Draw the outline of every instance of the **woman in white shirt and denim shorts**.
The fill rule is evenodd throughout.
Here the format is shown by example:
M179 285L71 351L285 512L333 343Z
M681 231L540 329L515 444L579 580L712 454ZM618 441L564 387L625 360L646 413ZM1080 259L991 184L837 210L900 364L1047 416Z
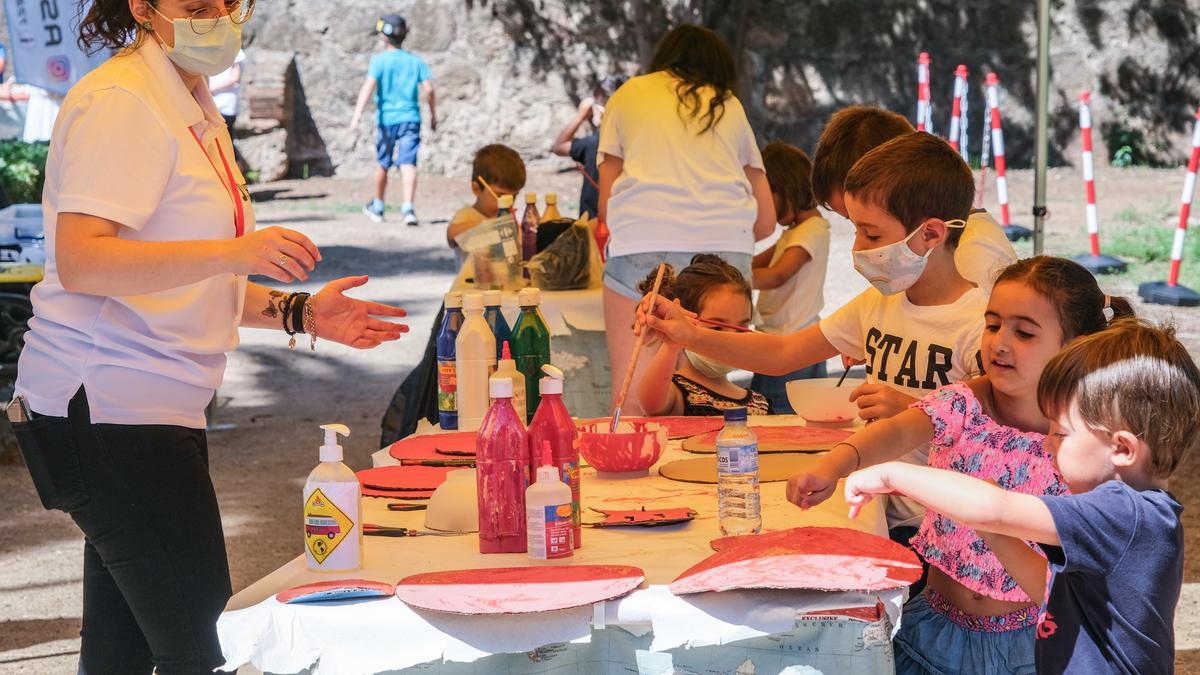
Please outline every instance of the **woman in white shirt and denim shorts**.
M238 345L238 327L269 328L316 337L366 349L399 337L406 328L374 316L403 316L403 310L349 298L342 292L366 282L365 276L336 280L314 295L284 292L246 281L249 274L264 275L281 282L304 281L321 257L317 247L301 233L276 227L256 230L250 195L233 159L231 139L205 79L232 66L241 44L241 27L253 12L253 0L94 0L79 29L84 47L121 51L74 86L62 106L51 143L43 200L48 255L45 279L32 291L34 314L19 363L16 396L8 411L43 506L68 512L85 535L80 673L210 672L223 663L214 623L232 593L220 517L208 468L204 412L223 376L227 353Z
M647 75L629 79L609 100L601 126L597 161L600 175L600 217L610 230L604 281L604 310L614 398L632 355L634 336L630 329L639 297L636 286L664 261L681 270L696 253L716 253L750 277L754 243L772 233L775 223L774 208L759 149L742 106L734 94L737 87L736 69L729 47L711 30L686 24L670 31L657 48ZM625 411L641 410L632 400Z

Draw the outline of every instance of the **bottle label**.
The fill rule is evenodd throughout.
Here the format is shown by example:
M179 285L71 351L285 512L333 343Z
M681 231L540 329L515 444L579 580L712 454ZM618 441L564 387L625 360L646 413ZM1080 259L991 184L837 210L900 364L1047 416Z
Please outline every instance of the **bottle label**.
M455 412L457 408L457 380L455 360L439 360L437 364L438 372L438 412Z
M561 473L560 478L564 484L571 488L572 492L572 524L575 529L581 526L580 496L580 471L578 462L566 462L561 465Z
M353 504L358 500L358 484L351 483L330 485L314 489L305 501L304 514L304 541L310 568L319 569L354 569L360 565L357 547L343 544L350 536L355 526L354 518L358 516L356 509L351 508L352 514L348 514L334 502Z
M717 445L718 474L734 474L738 475L757 474L758 470L758 448L756 443L741 445Z
M528 540L528 552L531 558L540 559L557 559L573 555L573 509L571 504L567 504L543 506L530 506L526 507Z

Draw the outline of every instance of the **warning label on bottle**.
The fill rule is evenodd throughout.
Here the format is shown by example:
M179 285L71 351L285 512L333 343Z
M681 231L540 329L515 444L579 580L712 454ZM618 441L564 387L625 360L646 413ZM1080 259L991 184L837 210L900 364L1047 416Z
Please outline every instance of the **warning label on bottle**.
M527 529L529 533L528 552L531 558L540 559L554 559L570 556L573 552L573 509L570 503L540 507L532 506L526 508L527 522Z
M311 555L320 565L345 540L353 526L353 521L318 489L312 492L305 504L304 517L305 545Z
M455 412L457 408L457 380L455 364L455 360L439 360L437 364L438 376L438 412Z

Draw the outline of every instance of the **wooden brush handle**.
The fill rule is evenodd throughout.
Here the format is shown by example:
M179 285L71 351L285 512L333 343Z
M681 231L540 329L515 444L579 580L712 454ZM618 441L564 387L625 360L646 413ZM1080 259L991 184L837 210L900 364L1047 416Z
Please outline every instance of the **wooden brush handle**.
M645 326L637 337L631 359L626 371L616 404L616 409L622 408L625 402L640 353L644 342L645 334ZM666 262L660 264L652 290L650 295L653 299L658 294L664 274ZM643 302L639 299L639 305Z

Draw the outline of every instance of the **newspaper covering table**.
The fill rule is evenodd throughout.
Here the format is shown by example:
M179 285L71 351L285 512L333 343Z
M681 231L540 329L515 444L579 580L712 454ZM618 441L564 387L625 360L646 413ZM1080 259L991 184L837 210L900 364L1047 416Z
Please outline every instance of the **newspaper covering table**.
M715 486L679 483L662 478L653 470L643 477L605 477L588 467L582 470L583 508L636 508L641 504L690 507L699 513L693 522L655 528L584 528L583 545L571 561L580 564L632 564L644 569L647 583L625 598L571 610L522 616L459 616L411 609L396 598L322 605L284 605L274 599L275 592L331 577L306 570L302 555L234 596L217 625L229 668L249 662L265 672L366 673L410 670L423 673L879 673L892 671L891 634L898 627L904 589L880 593L756 590L674 596L666 587L678 574L711 553L709 541L719 536ZM475 534L452 537L364 538L364 569L342 576L390 582L421 572L522 565L530 563L524 554L480 555ZM781 529L806 525L846 527L886 536L882 504L875 500L852 522L840 493L817 508L803 512L785 500L785 482L762 485L764 529ZM423 528L424 512L389 512L385 500L364 499L365 523ZM672 441L660 463L690 455ZM385 449L374 456L377 466L395 463ZM796 423L795 417L759 420L765 424Z

